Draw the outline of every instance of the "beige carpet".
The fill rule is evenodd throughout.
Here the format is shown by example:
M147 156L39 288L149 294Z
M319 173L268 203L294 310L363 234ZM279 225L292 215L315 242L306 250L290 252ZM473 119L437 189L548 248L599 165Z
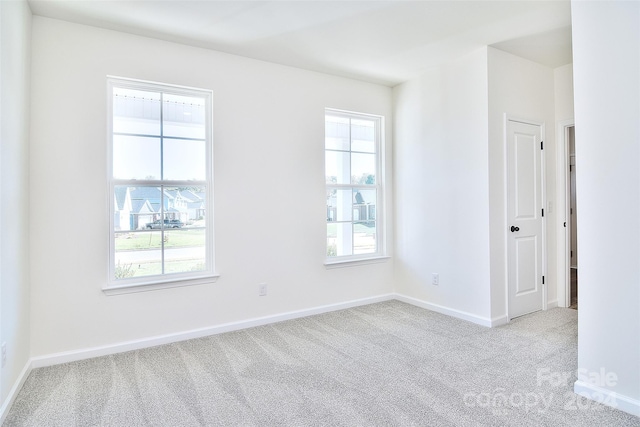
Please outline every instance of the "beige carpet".
M6 419L5 426L573 426L640 426L640 419L572 394L576 367L577 311L568 309L555 309L522 317L503 327L489 329L396 301L392 301L112 356L33 370ZM569 377L564 382L550 380L556 375Z

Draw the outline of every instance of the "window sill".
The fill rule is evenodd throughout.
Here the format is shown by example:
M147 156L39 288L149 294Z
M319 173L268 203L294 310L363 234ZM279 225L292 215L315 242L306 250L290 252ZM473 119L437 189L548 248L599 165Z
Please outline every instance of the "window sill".
M192 278L144 282L118 284L105 287L101 290L107 295L116 295L149 291L163 289L196 285L211 283L215 283L220 275L216 273L205 276Z
M386 261L392 257L389 256L377 256L369 258L354 259L332 260L327 260L324 264L326 269L331 269L363 265L381 263Z

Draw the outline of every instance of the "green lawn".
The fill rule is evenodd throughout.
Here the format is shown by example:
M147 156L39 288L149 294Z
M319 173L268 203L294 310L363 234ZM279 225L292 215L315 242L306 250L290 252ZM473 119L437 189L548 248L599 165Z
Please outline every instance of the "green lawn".
M121 251L132 250L161 249L161 231L155 230L147 232L131 233L116 234L115 243L116 252ZM184 229L180 230L171 230L165 231L165 248L192 247L205 245L205 231L201 229L197 230L189 230Z
M376 249L376 230L375 223L370 222L368 223L355 223L353 226L353 254L373 253ZM327 225L327 256L331 257L337 255L337 243L336 245L338 224L330 222Z
M370 226L365 223L354 223L354 233L362 233L368 236L372 236L376 234L375 232L376 230L372 222ZM329 222L327 225L327 237L337 237L337 224Z

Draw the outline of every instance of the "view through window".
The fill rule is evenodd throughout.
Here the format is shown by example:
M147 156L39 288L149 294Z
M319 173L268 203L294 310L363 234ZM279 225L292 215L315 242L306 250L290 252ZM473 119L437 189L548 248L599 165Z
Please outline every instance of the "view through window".
M211 92L130 80L110 78L109 82L110 94L111 178L111 284L116 285L181 280L204 276L213 272L212 224L210 220L212 183L211 140Z

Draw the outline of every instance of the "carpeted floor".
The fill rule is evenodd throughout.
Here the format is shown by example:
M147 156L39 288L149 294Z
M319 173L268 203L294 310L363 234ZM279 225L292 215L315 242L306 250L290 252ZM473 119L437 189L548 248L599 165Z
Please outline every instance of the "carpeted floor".
M503 327L489 329L396 301L381 303L148 349L34 370L29 376L3 426L495 426L640 426L640 419L572 394L577 364L577 311L559 308L522 317Z

